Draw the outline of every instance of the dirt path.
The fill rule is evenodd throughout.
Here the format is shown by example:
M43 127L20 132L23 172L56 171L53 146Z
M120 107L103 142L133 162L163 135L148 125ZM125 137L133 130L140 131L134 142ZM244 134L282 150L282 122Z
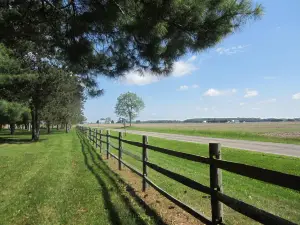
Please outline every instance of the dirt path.
M296 157L300 157L300 145L286 144L266 142L248 141L242 140L238 140L219 138L202 137L196 136L191 136L175 134L160 133L154 132L139 131L131 130L126 130L127 134L128 133L151 136L170 140L174 140L181 141L198 143L207 144L211 142L215 142L220 143L223 147L227 147L246 150L262 152L276 154ZM120 131L119 129L114 131Z

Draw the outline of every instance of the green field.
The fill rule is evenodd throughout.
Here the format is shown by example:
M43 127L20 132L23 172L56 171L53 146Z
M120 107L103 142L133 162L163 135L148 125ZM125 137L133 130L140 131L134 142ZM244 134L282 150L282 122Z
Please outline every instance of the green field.
M295 191L268 184L224 171L223 172L223 177L224 193L272 213L297 223L300 223L300 193ZM276 155L253 152L227 148L222 148L222 158L226 160L232 161L283 172L296 175L300 175L300 158L295 158ZM206 195L186 187L150 169L149 176L154 182L174 196L210 217L210 199ZM209 186L209 170L207 165L176 158L149 150L149 161L175 172L184 175L205 185ZM158 146L179 151L196 154L208 157L208 146L199 144L173 141L150 137L148 142L152 145ZM253 221L226 207L225 206L224 212L226 224L254 224ZM142 164L129 156L123 154L123 159L141 171ZM141 150L140 148L124 144L124 149L133 153L141 156ZM127 139L141 142L142 137L138 135L127 134L125 138ZM111 139L114 145L118 146L116 140ZM118 154L116 150L110 149L114 154ZM112 133L116 136L116 131Z
M198 136L242 140L259 141L281 143L296 144L300 144L300 122L261 122L259 123L241 123L237 124L215 123L164 123L147 123L135 124L131 127L126 127L126 129L167 133L189 135L194 136ZM122 124L102 124L99 126L104 127L119 129L123 129ZM88 126L96 127L100 125L92 124Z
M288 137L272 136L268 136L261 134L263 133L255 132L242 131L222 130L210 130L188 129L184 129L153 127L140 127L135 126L131 127L127 127L126 129L133 130L148 131L164 133L179 134L195 136L211 137L220 138L234 139L239 140L262 141L265 142L284 143L291 144L296 144L300 145L300 137Z
M101 224L105 225L110 224L156 224L156 216L147 216L144 210L128 194L124 185L119 182L119 178L114 174L110 170L103 161L96 160L96 155L90 145L79 139L75 131L68 134L60 133L56 133L49 135L41 135L41 141L33 144L30 140L30 135L26 132L23 133L19 132L15 136L11 136L4 132L0 133L0 175L1 179L0 186L0 224L10 225L51 224Z

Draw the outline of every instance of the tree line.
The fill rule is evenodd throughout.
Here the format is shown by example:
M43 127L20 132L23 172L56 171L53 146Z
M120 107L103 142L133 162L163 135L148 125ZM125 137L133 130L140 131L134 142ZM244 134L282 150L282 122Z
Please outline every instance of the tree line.
M32 135L32 140L39 141L40 131L40 124L43 123L47 126L48 134L50 131L50 126L54 124L64 124L67 133L69 131L71 124L83 122L84 120L83 112L84 94L84 88L77 77L70 72L52 64L48 60L39 58L33 53L25 55L24 57L16 57L13 51L0 44L0 93L1 99L0 120L1 128L5 123L10 125L11 134L14 134L15 127L23 120L24 126L28 129L30 124Z

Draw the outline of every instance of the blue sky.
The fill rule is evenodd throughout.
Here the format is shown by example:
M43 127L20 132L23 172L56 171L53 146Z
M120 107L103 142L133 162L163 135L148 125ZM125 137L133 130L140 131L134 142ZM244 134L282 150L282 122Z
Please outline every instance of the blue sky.
M99 98L86 100L85 109L85 115L90 123L104 117L118 118L113 112L117 97L122 93L129 91L133 92L143 98L146 106L138 119L144 120L169 119L179 119L209 117L300 117L300 16L299 12L300 6L300 0L262 0L256 2L263 3L265 14L261 20L250 22L240 30L224 39L221 43L213 48L197 54L188 54L175 63L174 71L169 77L160 79L150 74L140 78L135 72L128 73L123 79L115 80L99 77L99 86L105 90L105 94Z

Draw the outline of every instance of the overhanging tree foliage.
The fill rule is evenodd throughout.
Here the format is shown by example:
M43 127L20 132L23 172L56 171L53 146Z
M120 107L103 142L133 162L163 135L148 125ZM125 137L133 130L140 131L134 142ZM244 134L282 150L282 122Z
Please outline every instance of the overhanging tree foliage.
M115 112L117 116L124 117L128 119L130 123L130 127L132 124L132 120L136 118L141 110L143 110L145 106L143 100L134 93L128 92L123 94L122 94L118 97L117 102L115 108Z
M261 15L262 9L260 5L254 5L251 0L143 0L113 0L101 1L71 0L67 1L55 0L26 0L22 1L8 1L8 5L0 10L0 41L15 50L22 55L28 54L29 50L60 64L83 76L87 86L95 86L94 74L98 73L113 77L121 76L130 69L149 70L158 74L168 74L172 69L173 62L188 52L198 52L213 46L225 37L235 31L249 20L257 18ZM100 94L99 90L94 90L94 94ZM36 47L32 51L32 42Z

